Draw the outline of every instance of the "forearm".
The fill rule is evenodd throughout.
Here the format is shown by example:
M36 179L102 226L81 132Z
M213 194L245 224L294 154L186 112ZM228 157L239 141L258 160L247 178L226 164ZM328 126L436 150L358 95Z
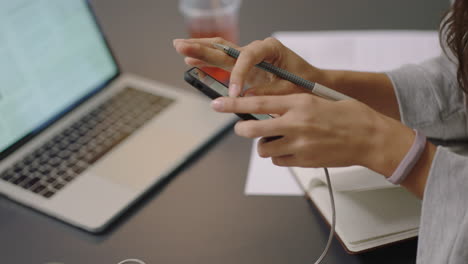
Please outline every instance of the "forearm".
M360 72L332 70L322 70L318 82L328 87L336 90L354 98L368 105L379 112L397 120L400 120L400 115L397 101L392 83L385 73Z

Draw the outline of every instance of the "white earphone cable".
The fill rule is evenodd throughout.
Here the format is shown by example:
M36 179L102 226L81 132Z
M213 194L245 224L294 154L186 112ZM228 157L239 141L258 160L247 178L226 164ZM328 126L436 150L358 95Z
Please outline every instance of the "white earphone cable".
M330 178L329 173L327 168L324 168L326 179L330 197L331 208L332 212L332 220L331 229L329 235L328 241L322 253L318 259L316 260L314 264L320 264L327 254L332 242L335 231L336 219L336 212L334 199L332 187ZM288 166L288 169L294 178L299 182L296 174L292 168ZM304 190L307 194L306 190Z

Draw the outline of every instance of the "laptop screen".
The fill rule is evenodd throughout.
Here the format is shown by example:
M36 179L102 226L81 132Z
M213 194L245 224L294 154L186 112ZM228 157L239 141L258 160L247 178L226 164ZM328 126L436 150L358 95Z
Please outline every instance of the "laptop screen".
M26 137L35 133L68 111L85 98L99 89L118 74L118 68L110 52L91 12L86 1L78 0L49 0L45 1L29 0L16 0L14 1L0 1L0 158L5 155L7 149Z

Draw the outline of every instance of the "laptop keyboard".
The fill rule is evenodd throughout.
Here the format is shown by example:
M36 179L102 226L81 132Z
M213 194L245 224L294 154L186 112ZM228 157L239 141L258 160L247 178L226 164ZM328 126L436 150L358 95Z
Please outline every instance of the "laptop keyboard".
M130 135L147 121L156 115L173 102L173 100L131 88L126 88L97 107L66 129L62 131L21 160L0 174L0 179L28 190L46 198L50 198L111 149Z

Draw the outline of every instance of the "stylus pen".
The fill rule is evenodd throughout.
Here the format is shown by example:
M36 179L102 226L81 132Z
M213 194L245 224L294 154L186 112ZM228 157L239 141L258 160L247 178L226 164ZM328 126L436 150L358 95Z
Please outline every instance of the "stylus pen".
M298 76L264 61L263 61L256 65L256 67L271 73L281 78L289 81L310 91L315 94L325 98L338 101L339 100L343 100L352 99L352 98L336 91L326 87L320 84L306 80ZM230 56L236 59L240 56L240 51L228 46L216 43L213 43L214 47L223 51Z

